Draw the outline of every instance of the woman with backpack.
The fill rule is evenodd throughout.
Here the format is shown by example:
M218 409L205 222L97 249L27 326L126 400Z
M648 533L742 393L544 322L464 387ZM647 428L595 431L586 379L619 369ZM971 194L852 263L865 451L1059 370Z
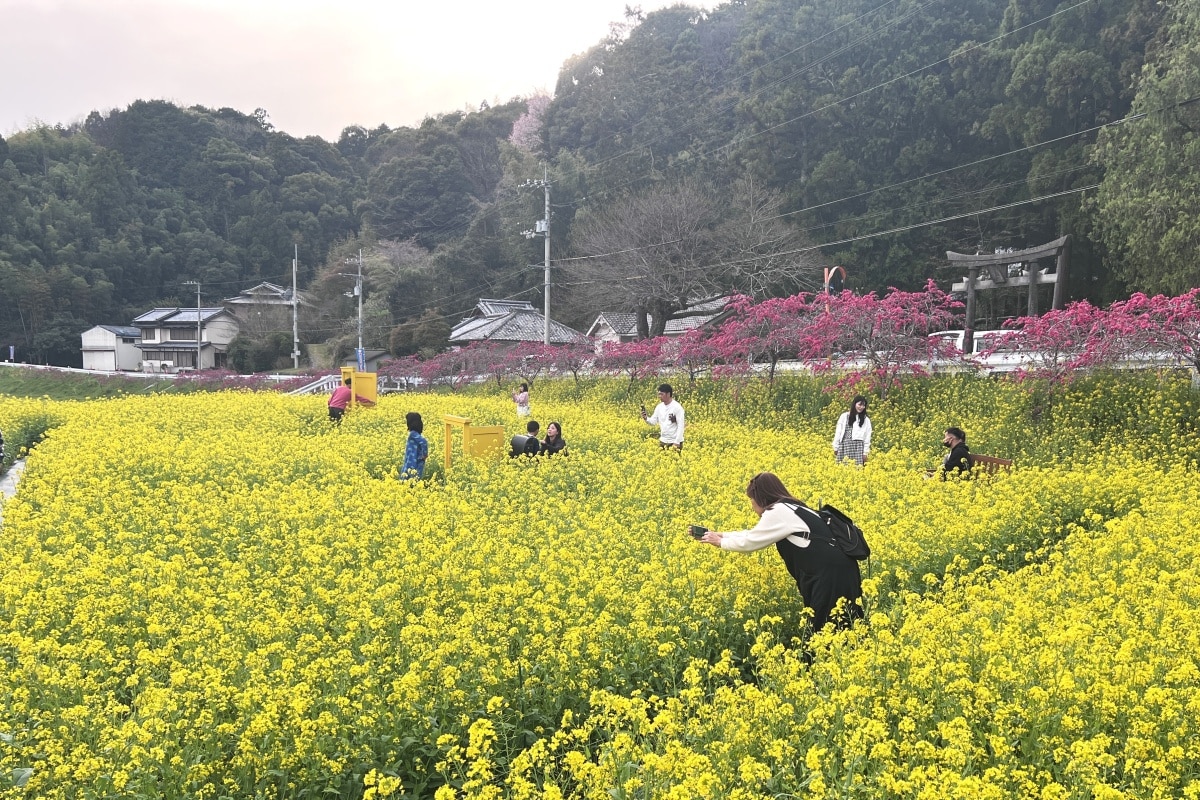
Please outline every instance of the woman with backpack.
M867 415L868 401L864 396L858 395L851 402L849 411L845 412L839 417L832 444L836 461L852 460L860 466L865 464L869 453L872 430L872 423Z
M707 531L697 540L725 550L753 552L774 544L796 584L805 603L813 612L812 631L819 631L832 619L837 629L848 628L855 620L864 617L859 601L862 596L861 577L858 564L838 547L828 527L822 518L790 494L775 473L763 472L752 477L746 490L752 509L760 518L753 529L727 532ZM844 601L841 610L833 615L839 601Z

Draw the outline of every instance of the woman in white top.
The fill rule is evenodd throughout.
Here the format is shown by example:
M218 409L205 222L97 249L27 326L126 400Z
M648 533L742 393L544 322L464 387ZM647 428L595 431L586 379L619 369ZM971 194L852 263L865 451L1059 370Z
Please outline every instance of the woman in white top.
M751 530L724 532L708 531L698 540L725 550L752 552L774 544L797 585L805 604L813 611L812 628L817 632L832 619L838 628L848 627L864 615L858 599L862 597L861 578L858 563L844 554L836 544L823 520L790 494L776 475L765 471L752 477L746 490L752 509L761 519ZM833 613L839 602L843 603L838 614Z
M851 460L860 465L864 465L869 454L872 431L871 421L867 414L868 402L864 396L858 395L852 400L850 409L839 417L832 444L836 460L840 462L844 460Z

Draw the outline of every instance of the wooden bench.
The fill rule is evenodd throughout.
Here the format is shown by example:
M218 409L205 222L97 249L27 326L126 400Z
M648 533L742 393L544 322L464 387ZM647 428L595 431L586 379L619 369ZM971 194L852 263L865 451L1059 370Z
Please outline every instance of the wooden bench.
M972 469L979 466L984 474L989 475L993 475L1002 469L1007 472L1011 470L1013 460L1002 458L972 453L968 454L969 464Z

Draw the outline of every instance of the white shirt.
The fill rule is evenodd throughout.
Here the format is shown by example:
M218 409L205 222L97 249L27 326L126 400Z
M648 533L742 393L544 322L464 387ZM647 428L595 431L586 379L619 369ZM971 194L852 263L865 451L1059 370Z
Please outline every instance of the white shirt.
M684 440L685 417L683 407L674 398L667 405L661 402L655 407L654 411L646 420L647 424L660 426L660 441L669 444L682 444ZM670 414L675 414L675 422L670 421Z
M871 421L868 415L861 426L855 422L851 428L851 439L863 441L863 457L869 455L872 427ZM840 449L840 443L844 437L849 420L850 412L843 412L838 420L832 444L835 450Z
M809 528L803 519L795 513L794 506L779 501L766 509L753 529L740 531L723 532L720 544L722 549L740 552L751 552L759 550L785 539L800 547L808 547L811 541L803 534L809 534Z

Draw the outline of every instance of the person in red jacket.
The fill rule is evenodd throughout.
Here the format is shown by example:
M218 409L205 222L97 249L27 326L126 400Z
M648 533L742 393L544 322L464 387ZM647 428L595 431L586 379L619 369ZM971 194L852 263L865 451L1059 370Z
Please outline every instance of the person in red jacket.
M335 389L328 402L330 420L339 425L342 418L353 394L357 403L367 406L373 406L375 402L353 393L350 387L352 382L351 378L346 378L342 386Z

